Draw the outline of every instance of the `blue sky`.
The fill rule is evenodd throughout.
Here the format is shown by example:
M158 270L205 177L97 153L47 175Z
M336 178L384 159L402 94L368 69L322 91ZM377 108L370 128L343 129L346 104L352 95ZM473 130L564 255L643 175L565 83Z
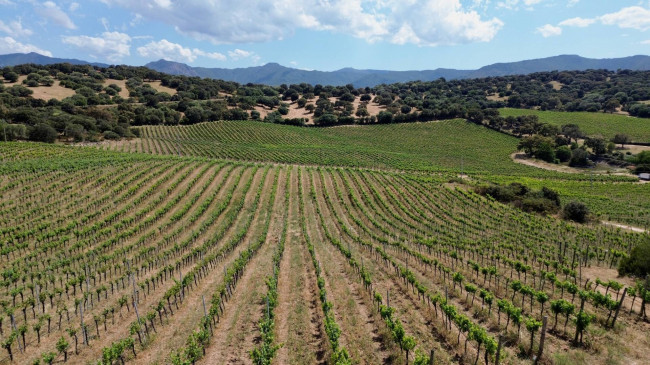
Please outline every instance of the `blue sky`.
M333 70L345 67L402 70L446 68L471 69L497 62L507 62L565 54L578 54L585 57L608 58L650 53L650 0L237 0L0 0L0 54L33 51L56 57L75 58L104 63L139 65L162 58L203 67L245 67L273 62L304 69Z

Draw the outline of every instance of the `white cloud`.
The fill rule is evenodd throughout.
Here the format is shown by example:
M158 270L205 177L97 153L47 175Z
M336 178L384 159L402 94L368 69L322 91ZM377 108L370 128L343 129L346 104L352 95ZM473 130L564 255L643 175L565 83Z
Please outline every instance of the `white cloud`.
M650 38L649 40L642 41L639 43L646 45L650 45Z
M639 6L633 6L624 8L617 12L603 15L599 18L602 23L606 25L615 25L621 28L630 28L645 31L650 29L650 10Z
M511 10L518 10L520 4L524 5L528 10L532 10L532 6L542 2L544 0L505 0L497 3L497 8L503 8Z
M46 1L41 4L36 3L34 4L36 12L43 17L48 18L56 24L65 28L70 29L76 29L76 26L69 17L57 4L52 1Z
M76 2L74 2L70 4L68 9L69 9L70 12L73 12L79 9L80 8L80 4Z
M554 26L550 24L546 24L546 25L536 28L536 32L541 34L542 36L546 38L554 36L558 36L562 34L562 28Z
M122 58L130 55L130 49L131 37L127 34L116 32L103 32L100 37L80 36L63 36L63 42L85 50L87 52L93 57L101 59L105 59L111 62L116 62L122 59Z
M571 7L577 4L580 0L569 0L567 6L567 7Z
M41 49L33 45L29 44L24 44L15 40L11 37L0 37L0 54L17 53L26 53L35 52L47 56L52 57L52 53L46 50Z
M472 5L464 6L460 0L309 0L240 0L236 2L226 2L218 0L187 0L182 2L166 0L143 1L121 0L101 0L107 5L124 7L147 18L173 25L178 32L202 40L209 40L215 44L261 42L285 39L301 29L336 32L364 39L370 42L383 41L398 43L411 43L419 45L431 45L482 42L491 40L504 24L497 18L487 19L472 9ZM535 4L542 0L523 0L525 4ZM474 4L486 2L474 0Z
M240 59L247 58L253 55L253 53L251 52L239 49L235 49L234 51L228 51L228 56L235 61Z
M20 20L9 22L11 23L5 23L0 19L0 31L1 31L13 37L30 37L33 33L31 29L23 28L21 20Z
M108 31L109 29L109 22L107 18L103 17L102 16L99 20L103 27L104 27L105 31Z
M142 21L143 17L139 14L135 14L133 18L130 22L130 26L133 27L137 26Z
M0 0L0 5L13 5L15 4L11 1L7 0Z
M226 56L220 53L216 52L212 52L212 53L203 51L198 49L193 49L193 52L195 55L209 58L221 61L225 61L226 60Z
M179 44L173 43L164 39L157 42L151 42L137 49L138 53L143 57L152 58L163 59L180 62L194 62L199 57L205 57L222 61L226 59L225 55L216 52L212 53L201 51L203 50L186 48Z
M571 18L563 21L558 24L561 26L565 26L582 27L586 27L596 22L596 19L583 18L579 17L574 17L576 18Z

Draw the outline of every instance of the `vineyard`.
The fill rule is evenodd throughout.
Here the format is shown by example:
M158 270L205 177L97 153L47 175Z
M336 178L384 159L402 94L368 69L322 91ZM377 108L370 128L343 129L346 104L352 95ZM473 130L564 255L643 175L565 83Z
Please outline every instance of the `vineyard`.
M469 174L478 181L500 182L524 181L539 188L543 185L557 189L565 199L577 200L589 205L602 220L611 220L646 228L650 223L650 196L647 185L634 184L639 180L628 176L597 174L564 174L530 167L515 163L508 156L516 150L518 139L460 120L438 122L363 126L350 126L331 128L306 128L242 121L204 123L190 126L147 126L141 128L142 138L104 143L101 147L107 150L181 156L194 156L251 161L311 165L341 166L434 173L447 179L460 174Z
M503 108L499 110L501 115L505 117L511 116L532 115L538 116L540 122L551 124L559 127L564 124L575 124L579 126L582 131L588 135L601 135L606 138L610 139L619 133L630 135L632 141L646 143L650 142L650 124L647 120L618 114L597 113L589 112L571 112L545 111L526 109Z
M511 138L458 121L439 123L381 126L381 149L367 136L376 130L362 128L306 129L304 133L282 126L216 123L216 130L201 124L190 127L145 127L143 139L107 146L124 152L26 143L0 143L0 245L2 275L0 329L3 351L0 363L118 363L223 364L403 363L526 364L541 353L541 363L650 363L647 311L650 292L629 278L617 278L615 267L635 246L650 239L644 234L597 226L574 225L554 218L531 215L481 196L453 177L459 156L442 148L428 150L419 144L423 138L470 129L484 134L463 158L464 170L486 180L501 172L512 177L536 170L509 165L505 157L487 153L485 139L506 152L511 148ZM601 177L600 185L636 187L621 177ZM306 153L310 145L319 147L316 154ZM424 166L438 174L423 175ZM464 134L469 144L476 136ZM589 183L573 177L577 185Z

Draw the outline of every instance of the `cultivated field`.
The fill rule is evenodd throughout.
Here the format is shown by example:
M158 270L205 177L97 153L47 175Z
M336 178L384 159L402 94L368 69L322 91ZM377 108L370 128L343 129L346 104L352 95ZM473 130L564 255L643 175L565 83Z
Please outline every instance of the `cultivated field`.
M588 135L600 135L608 139L619 133L630 135L632 141L646 143L650 142L650 121L647 119L630 117L616 114L581 112L568 112L544 111L525 109L504 108L499 110L501 115L505 117L510 116L533 115L537 115L540 122L548 123L552 125L560 126L566 124L577 124L583 132Z
M558 190L565 201L576 200L588 204L592 211L603 220L613 220L641 227L650 226L650 196L648 184L640 185L636 177L604 174L569 174L550 171L514 163L509 157L516 149L518 139L460 120L438 122L364 126L347 126L331 128L305 128L244 121L205 123L189 126L149 126L141 128L142 138L102 143L98 147L117 151L232 159L237 160L312 165L359 167L375 169L433 173L446 180L467 173L474 182L524 182L538 188L545 186Z
M295 129L278 126L287 140L267 141L277 137L265 123L246 128L247 122L218 123L179 128L145 128L148 138L118 146L123 150L156 152L161 154L122 153L90 148L0 142L0 205L3 287L1 292L3 363L32 363L37 359L82 363L253 363L296 364L331 363L426 363L433 349L436 363L494 363L501 334L500 364L527 364L539 348L542 317L548 318L542 363L649 363L650 323L639 318L642 299L627 295L614 325L614 309L632 280L618 279L611 267L648 235L595 226L578 226L555 219L528 214L477 195L456 177L455 153L429 152L414 135L426 138L446 132L474 131L507 151L511 138L459 121L365 128ZM508 157L485 157L487 152L469 150L464 167L478 179L497 176L479 168L489 158L505 173ZM576 345L572 343L578 327L574 319L595 315ZM321 166L306 151L309 143L319 147L321 163L346 167ZM640 186L612 177L607 186ZM391 144L398 137L405 146L401 156ZM408 173L403 163L422 153ZM385 148L373 147L368 137L380 138ZM429 159L431 175L417 171ZM192 142L197 132L213 141ZM269 159L261 157L262 146L267 145ZM296 152L288 151L289 140L296 144ZM351 153L357 164L345 164ZM511 177L525 172L523 165ZM406 134L405 127L419 129Z

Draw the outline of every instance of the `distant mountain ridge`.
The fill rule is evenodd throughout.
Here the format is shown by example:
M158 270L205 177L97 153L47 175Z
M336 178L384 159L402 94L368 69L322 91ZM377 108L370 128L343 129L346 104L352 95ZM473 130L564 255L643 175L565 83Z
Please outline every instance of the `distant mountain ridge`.
M101 67L108 67L108 64L100 63L96 63L75 59L71 59L55 58L43 55L33 52L29 53L17 53L2 55L0 55L0 67L11 66L23 64L29 64L31 63L41 65L46 65L60 63L67 63L75 65L87 65L85 64Z
M356 87L363 87L419 80L424 81L432 81L440 78L451 79L462 79L512 75L551 71L577 71L591 69L599 69L616 70L620 69L641 70L650 70L650 56L641 55L621 58L605 59L591 59L573 55L562 55L552 57L508 63L498 63L486 66L476 70L463 70L439 68L433 70L411 71L364 70L345 68L334 71L309 71L285 67L273 62L262 66L232 69L193 67L180 63L163 60L148 63L144 66L157 71L177 75L195 76L247 83L266 84L276 86L282 84L297 84L302 82L313 84L332 85L336 86L348 84L352 84Z
M620 69L639 70L650 70L650 56L640 55L620 58L602 59L592 59L574 55L560 55L560 56L506 63L497 63L474 70L462 70L442 68L431 70L398 71L380 70L365 70L346 68L334 71L311 71L286 67L273 62L262 66L233 69L194 67L181 63L163 60L148 63L144 66L166 74L202 77L238 82L243 84L250 83L271 85L308 83L313 85L317 84L338 86L352 84L356 87L362 87L420 80L429 82L440 78L451 79L462 79L512 75L551 71L577 71L591 69L599 69L616 70ZM101 63L91 63L81 60L53 58L34 53L28 54L18 54L0 55L0 67L27 63L46 64L67 62L73 64L89 64L102 67L109 66Z

